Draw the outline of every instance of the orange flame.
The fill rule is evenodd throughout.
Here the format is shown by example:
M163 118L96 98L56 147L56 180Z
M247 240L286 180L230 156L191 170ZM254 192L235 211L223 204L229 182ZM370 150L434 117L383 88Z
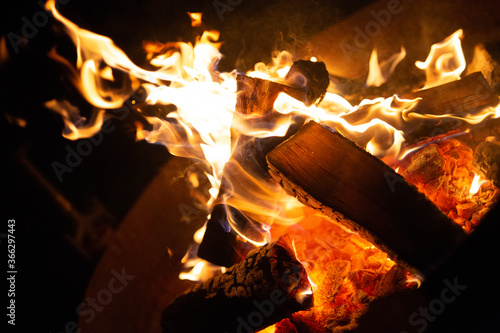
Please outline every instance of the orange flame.
M463 37L463 30L459 29L454 33L441 42L436 44L432 45L431 50L425 62L417 61L416 66L420 69L425 70L427 79L424 89L430 88L439 85L460 79L460 74L462 73L466 66L465 58L462 50L460 41Z
M379 64L378 57L377 49L375 47L373 50L369 62L369 72L366 84L368 86L372 86L379 87L387 81L390 76L394 71L397 65L404 59L406 55L406 51L404 47L401 47L401 51L392 55L391 57L384 61Z

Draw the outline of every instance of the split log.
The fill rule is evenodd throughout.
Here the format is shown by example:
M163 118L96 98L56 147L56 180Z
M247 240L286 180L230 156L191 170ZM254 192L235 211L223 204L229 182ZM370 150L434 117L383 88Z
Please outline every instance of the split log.
M440 115L450 113L461 115L473 114L479 110L483 109L489 106L496 106L499 102L499 98L493 91L481 72L476 72L466 76L460 80L455 81L431 88L418 91L402 95L401 98L409 99L422 98L417 105L415 111L422 114Z
M496 187L500 188L500 143L492 141L486 141L479 144L475 150L474 155L474 159L473 164L476 171L485 178L493 182Z
M245 260L232 267L228 271L194 287L186 293L179 297L165 309L162 315L162 327L164 333L177 332L189 333L208 332L252 332L260 330L279 321L295 312L308 309L312 306L313 298L311 287L305 269L296 258L290 238L285 235L276 241L251 251Z
M237 104L232 126L232 146L233 154L224 169L222 183L217 204L213 210L202 242L198 251L198 256L218 265L229 267L242 260L255 245L243 239L230 226L228 214L237 222L241 232L247 231L258 233L260 224L272 224L270 217L259 215L259 211L246 211L225 203L236 193L247 202L261 204L270 209L277 201L283 190L272 181L267 171L266 154L298 130L305 120L304 116L281 115L273 109L274 102L280 93L286 93L308 105L319 103L326 93L329 81L328 73L323 62L299 61L294 62L282 83L241 75L237 75ZM250 135L243 135L237 128L243 121L247 128L260 127L275 124L279 119L291 117L291 124L286 134L282 137L272 137L256 138ZM253 186L253 191L244 189L258 182L259 186Z
M360 234L386 252L390 257L412 270L416 270L425 275L434 270L458 245L466 236L462 229L451 221L433 204L427 198L380 160L366 152L344 137L314 122L308 122L296 134L270 152L267 156L270 174L287 192L303 203L316 209Z

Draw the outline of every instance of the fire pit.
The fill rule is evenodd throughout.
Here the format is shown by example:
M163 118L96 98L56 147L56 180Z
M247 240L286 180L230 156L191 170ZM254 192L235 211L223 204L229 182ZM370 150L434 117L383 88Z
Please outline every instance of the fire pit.
M459 263L463 261L487 275L479 264L495 259L494 255L471 262L469 254L480 255L482 240L490 241L497 228L500 160L498 64L490 45L465 41L468 25L428 44L420 40L436 34L418 35L419 46L403 47L397 38L389 48L386 38L405 25L405 19L417 6L393 1L375 3L340 23L322 31L289 49L276 54L269 64L257 63L252 71L218 71L221 55L218 31L203 31L203 14L188 13L197 42L143 42L148 65L139 68L108 38L81 28L58 12L54 1L48 1L45 8L54 16L58 32L68 37L76 47L76 59L65 59L55 47L46 54L65 71L65 79L90 107L84 113L68 99L54 98L43 103L64 123L63 137L79 142L68 150L65 163L54 160L50 167L60 182L78 166L87 153L100 144L100 136L114 131L112 120L129 124L128 131L139 141L162 145L175 157L160 170L128 212L116 233L104 208L82 217L25 155L19 155L20 164L41 183L72 218L102 229L101 237L90 247L101 261L86 292L85 301L78 306L78 327L83 331L124 330L162 332L311 332L370 331L420 331L446 328L451 311L463 312L462 303L478 298L473 291L483 291L480 279L470 277ZM123 309L140 307L140 321L131 326ZM223 17L235 8L230 3L213 2L217 15ZM85 244L88 230L79 227L75 244ZM9 123L23 127L23 117L8 116ZM329 40L325 37L340 33L342 38ZM149 207L164 207L158 215ZM146 250L136 251L150 240Z

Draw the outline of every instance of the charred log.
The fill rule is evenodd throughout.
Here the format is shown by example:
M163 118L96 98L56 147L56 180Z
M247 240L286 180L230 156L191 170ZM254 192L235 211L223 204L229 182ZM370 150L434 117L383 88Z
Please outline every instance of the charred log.
M420 114L438 115L451 114L455 116L464 117L475 114L487 107L499 105L499 98L479 71L466 76L460 80L455 81L435 87L403 95L402 98L409 99L421 98L414 111ZM437 134L445 133L465 124L465 122L454 119L447 121L440 119L422 121L420 126L414 128L410 131L405 131L406 135L406 140L410 143L415 142L423 138L435 136Z
M271 175L287 192L303 203L316 209L360 234L385 251L395 260L410 269L417 269L422 273L427 274L437 267L461 242L467 235L422 194L384 163L366 152L339 134L331 131L314 122L309 122L297 134L274 149L267 156Z
M286 235L274 242L251 251L245 260L232 267L225 273L195 286L186 293L179 297L165 309L162 315L162 322L163 332L182 332L186 333L211 332L238 332L242 331L251 332L257 331L277 322L297 311L309 309L312 305L313 297L310 284L305 269L296 258L291 243L291 239Z
M304 96L289 94L293 97L304 102L305 105L310 106L319 104L323 99L330 82L328 72L324 63L322 62L314 62L303 60L299 60L294 62L284 79L286 83L295 87L306 95Z

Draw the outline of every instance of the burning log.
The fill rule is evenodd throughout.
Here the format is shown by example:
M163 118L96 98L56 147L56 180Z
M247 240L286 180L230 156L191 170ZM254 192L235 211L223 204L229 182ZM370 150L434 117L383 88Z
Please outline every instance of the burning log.
M312 305L313 297L310 284L305 269L296 258L290 238L286 235L271 243L251 251L245 260L232 267L225 273L195 286L186 293L179 297L165 309L162 315L162 322L163 332L182 332L186 333L211 332L252 332L257 331L275 323L297 311L309 309Z
M303 203L316 209L360 234L385 251L395 260L403 264L410 269L417 269L422 273L427 274L436 268L466 236L459 226L452 222L433 204L422 194L384 163L339 134L331 131L314 122L304 125L298 133L277 147L267 155L270 175L288 192Z
M416 112L424 114L441 115L447 113L454 113L460 115L472 114L474 112L489 106L496 106L499 102L499 98L493 91L481 72L476 72L466 76L460 80L455 81L431 88L417 91L412 93L405 94L401 97L408 99L422 98L416 107Z
M461 117L465 117L469 115L473 115L487 107L499 105L499 96L493 91L481 72L475 72L459 80L431 88L403 95L402 98L409 99L421 98L414 111L420 114L438 115L449 114ZM455 119L445 122L438 118L431 121L423 121L406 136L407 142L415 142L422 138L435 136L437 134L444 133L458 127ZM436 133L437 127L441 133Z
M466 76L460 80L423 90L401 95L403 99L412 99L421 98L408 116L418 119L408 121L401 119L390 118L382 119L404 132L406 141L411 145L423 139L436 136L464 126L465 122L455 118L460 117L474 116L487 107L499 105L499 96L493 91L484 77L479 71ZM366 121L370 115L371 108L379 106L377 104L363 106L353 112L347 114L343 117L348 123L355 125ZM360 145L366 144L362 139L356 139ZM456 117L440 117L446 114L450 114ZM343 131L339 128L342 133L349 137L349 133ZM425 119L417 115L426 115ZM372 137L367 133L367 140Z
M238 130L238 124L244 122L246 126L252 128L256 126L261 127L267 123L276 123L278 118L286 119L289 115L282 115L274 111L273 104L280 93L286 93L309 106L320 102L326 93L329 82L329 77L324 63L298 60L294 62L282 83L241 75L237 76L237 86L238 94L235 114L233 120L232 140L234 153L225 167L218 199L219 204L215 206L208 222L206 231L198 252L199 257L222 266L229 267L242 260L248 252L256 246L239 237L232 229L228 220L232 219L237 221L241 228L258 233L258 228L253 227L262 223L272 224L266 217L259 216L254 212L241 211L236 207L224 203L226 198L238 192L238 187L243 189L247 196L246 201L255 203L257 199L266 206L272 206L282 190L271 179L268 173L266 158L267 153L298 130L305 120L304 116L293 116L290 127L284 136L274 136L258 138L241 134ZM256 189L257 193L252 194L244 189L250 182L249 178L258 180L261 185ZM249 115L256 118L248 118Z
M476 170L478 172L484 177L489 180L493 182L496 187L500 188L500 143L492 141L486 141L478 145L474 152L474 159L473 163Z

